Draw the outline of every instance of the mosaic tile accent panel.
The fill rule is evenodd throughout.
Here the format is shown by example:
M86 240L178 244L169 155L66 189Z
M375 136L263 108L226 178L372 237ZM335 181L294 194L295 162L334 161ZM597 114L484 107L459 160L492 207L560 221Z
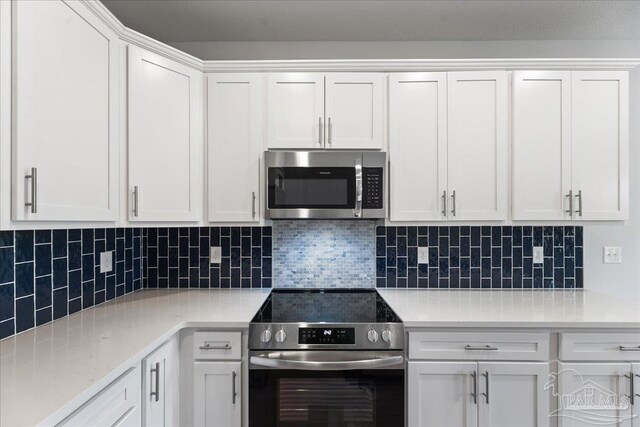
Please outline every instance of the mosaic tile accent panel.
M301 287L322 288L374 287L376 282L375 269L375 221L315 221L297 220L295 221L275 221L273 227L274 287Z
M188 228L148 228L144 230L143 249L146 255L144 262L144 287L153 288L270 288L272 284L272 227L190 227ZM210 246L220 246L222 254L221 264L210 264Z
M141 288L142 283L141 276L141 240L142 232L140 228L82 229L0 231L0 339L22 332ZM99 273L99 253L113 250L113 270L108 273Z
M571 226L525 226L393 227L378 226L376 230L376 283L377 287L408 288L469 288L492 289L548 288L583 288L584 275L583 260L583 228ZM544 255L542 264L533 264L533 246L542 246ZM418 247L428 248L428 263L418 263Z

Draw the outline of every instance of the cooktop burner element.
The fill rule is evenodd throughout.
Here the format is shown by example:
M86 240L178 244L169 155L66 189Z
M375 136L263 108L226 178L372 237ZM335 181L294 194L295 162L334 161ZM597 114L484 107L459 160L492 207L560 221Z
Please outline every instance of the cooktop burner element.
M381 350L404 349L404 330L400 319L382 298L375 289L274 289L251 322L249 334L249 345L251 350L294 349Z

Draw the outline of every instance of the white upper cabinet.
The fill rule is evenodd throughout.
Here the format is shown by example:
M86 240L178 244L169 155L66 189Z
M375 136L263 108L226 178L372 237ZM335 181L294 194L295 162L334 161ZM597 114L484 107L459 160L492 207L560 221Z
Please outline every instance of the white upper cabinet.
M628 76L627 72L555 71L516 71L514 75L513 110L513 220L625 220L628 216Z
M507 216L508 127L507 76L505 71L483 71L479 72L448 72L448 209L451 220L505 220Z
M134 221L198 221L201 216L201 191L203 155L202 94L202 73L179 63L134 46L129 46L128 81L128 122L129 220Z
M383 75L378 73L364 73L342 74L326 74L326 148L345 149L382 149L383 123Z
M383 136L383 111L384 107L383 90L383 75L378 73L332 73L328 74L308 73L273 73L268 76L267 144L269 149L381 149Z
M446 73L394 73L389 76L389 116L390 138L389 154L390 162L390 220L395 221L421 221L446 219L447 213L445 208L447 184L447 146Z
M250 222L259 220L259 168L261 120L260 116L261 94L261 76L257 74L231 73L233 74L211 74L207 76L208 131L208 221L235 221Z
M18 1L11 4L13 11L13 108L14 116L13 139L13 220L65 221L115 221L118 216L118 184L119 38L81 3L56 1Z
M515 71L513 78L513 143L512 147L513 168L513 220L558 220L571 219L569 214L571 183L570 169L571 163L571 71Z
M268 75L268 110L267 114L268 128L268 147L280 149L311 149L324 148L324 75L312 73L278 73Z
M572 185L574 192L573 215L575 219L588 220L623 220L628 218L628 129L629 125L628 72L572 72Z

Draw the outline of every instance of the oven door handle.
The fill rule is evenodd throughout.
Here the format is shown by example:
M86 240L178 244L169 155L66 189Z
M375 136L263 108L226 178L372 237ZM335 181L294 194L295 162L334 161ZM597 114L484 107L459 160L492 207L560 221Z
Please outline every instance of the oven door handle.
M257 356L250 356L250 362L251 364L265 367L283 369L310 370L323 371L345 370L368 369L374 369L403 364L404 360L403 356L398 355L382 358L367 359L343 361L311 361L289 360L281 358L272 358Z

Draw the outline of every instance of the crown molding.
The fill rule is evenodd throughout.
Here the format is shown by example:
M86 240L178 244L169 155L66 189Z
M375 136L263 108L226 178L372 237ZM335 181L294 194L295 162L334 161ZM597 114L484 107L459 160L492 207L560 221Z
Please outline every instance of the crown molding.
M524 69L531 70L539 69L550 70L627 70L632 69L640 65L640 58L608 58L604 59L584 58L555 59L545 58L525 59L420 59L398 60L394 59L386 60L316 60L216 61L203 61L204 67L204 72L244 72L248 71L279 72L290 72L294 71L305 72L315 71L328 72L334 71L377 72L436 71L483 70L499 69L508 70Z
M81 0L86 6L92 12L116 32L122 41L138 46L200 71L203 71L203 62L202 60L177 49L126 27L98 0Z

